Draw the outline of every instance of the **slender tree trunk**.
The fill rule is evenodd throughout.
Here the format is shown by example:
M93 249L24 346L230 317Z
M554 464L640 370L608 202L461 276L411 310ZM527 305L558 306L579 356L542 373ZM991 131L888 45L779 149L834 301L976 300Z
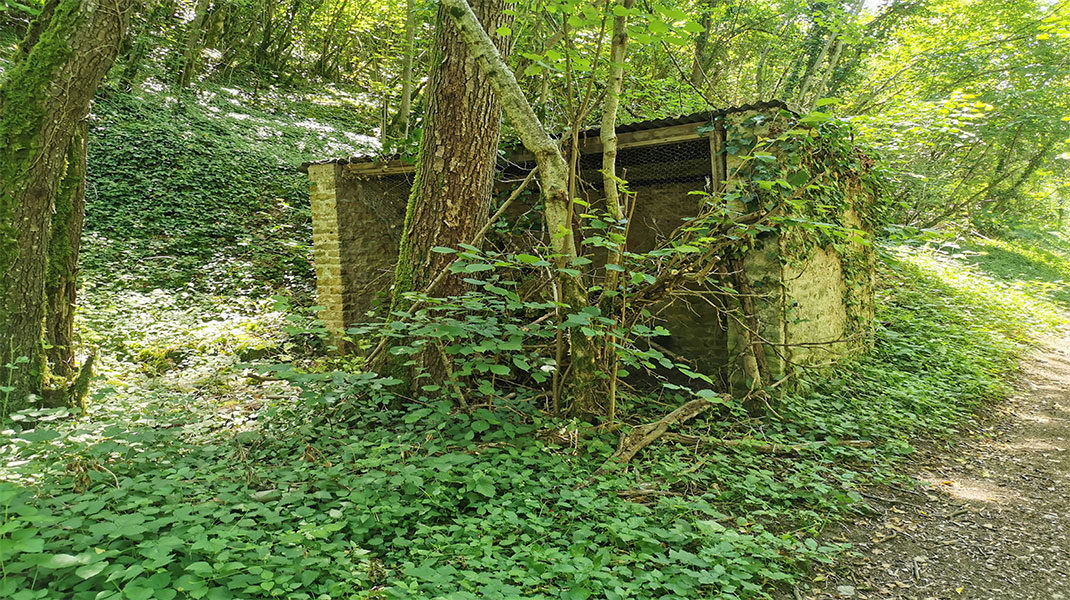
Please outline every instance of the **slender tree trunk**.
M401 98L398 113L398 126L401 131L402 137L407 137L409 133L409 121L411 109L412 95L413 66L415 50L415 34L416 24L414 0L408 0L406 10L405 37L405 44L401 78L402 82Z
M174 11L172 0L165 0L155 3L153 10L142 24L136 34L131 34L134 39L133 47L126 59L119 82L119 87L124 90L130 90L136 81L149 51L153 27L161 21L165 16Z
M709 41L709 31L711 24L711 19L709 13L703 15L701 22L703 29L698 35L695 44L695 48L690 79L693 86L700 89L704 89L706 82L707 49ZM710 81L711 86L714 82Z
M186 37L182 66L176 83L179 88L186 88L197 73L198 61L202 48L201 43L204 25L210 5L210 0L198 0L195 10L195 15L189 26Z
M82 121L78 125L68 149L66 171L60 181L55 194L47 262L45 289L46 313L46 341L50 346L46 353L51 373L66 379L74 374L74 311L76 302L78 257L85 214L85 203L88 121Z
M829 32L829 36L815 60L808 67L802 82L798 89L797 100L804 105L809 107L824 90L824 87L838 64L844 46L843 37L843 29L848 26L845 22L837 29ZM848 8L847 17L851 19L856 19L864 5L861 0L857 0ZM828 57L828 65L825 64Z
M755 74L755 90L757 101L765 100L765 66L770 52L775 44L779 43L783 43L783 36L795 15L789 15L785 17L772 40L764 47L757 66Z
M571 200L568 195L568 167L555 140L548 135L521 90L512 71L504 61L466 0L440 0L440 6L444 6L496 91L504 110L526 149L536 157L545 206L544 213L557 271L556 281L561 301L572 311L577 311L588 305L587 291L579 274L570 274L567 270L577 256L575 238L571 221ZM573 378L572 389L574 413L586 418L596 418L605 414L601 409L596 415L582 413L578 408L596 406L604 399L604 391L599 388L595 343L578 328L571 328L570 333L570 371Z
M270 0L265 0L262 10L263 18L263 27L261 32L260 41L255 50L254 55L254 65L257 70L258 74L268 67L268 52L273 40L275 23L274 18L274 12L277 4Z
M829 80L832 76L837 68L843 52L844 42L841 36L837 40L827 66L823 71L820 79L808 93L810 94L809 100L803 99L807 106L813 107L816 102L825 92Z
M118 52L132 4L131 0L60 0L42 36L26 58L11 70L0 90L0 386L0 406L9 411L28 405L30 395L42 392L44 369L43 335L45 270L54 191L64 171L66 155L79 123L86 118L89 102Z
M606 209L610 217L618 225L614 233L621 233L619 228L624 226L625 216L619 193L618 179L616 175L616 161L618 149L618 141L615 129L620 97L623 88L625 59L628 40L627 25L627 15L614 16L610 54L610 70L599 137L603 147L603 186L606 199ZM603 338L603 362L611 383L609 391L607 417L613 422L616 412L616 395L615 376L617 357L614 345L615 339L607 336ZM619 286L619 271L611 267L621 265L622 258L619 247L610 251L607 259L604 289L607 298L614 298ZM629 11L634 5L634 0L623 0L622 7ZM598 407L579 407L584 411L597 411ZM602 302L604 311L612 306L613 302Z
M628 41L627 26L627 16L616 16L613 20L613 26L610 56L610 70L599 137L603 147L603 185L606 198L606 209L612 219L623 224L625 216L619 195L619 188L616 173L616 161L618 150L618 142L615 130L620 94L623 88L624 72L624 63ZM617 289L619 273L614 270L607 270L605 289L610 292ZM614 251L609 254L608 264L619 265L621 261L619 252ZM630 10L634 5L634 0L623 0L623 8Z

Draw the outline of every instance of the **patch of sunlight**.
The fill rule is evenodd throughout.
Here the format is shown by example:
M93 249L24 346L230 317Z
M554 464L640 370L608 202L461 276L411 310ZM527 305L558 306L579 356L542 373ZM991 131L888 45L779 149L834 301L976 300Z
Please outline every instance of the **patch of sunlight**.
M162 93L167 87L161 82L157 80L153 79L148 79L142 83L142 88L155 94Z
M899 258L943 282L963 301L964 309L984 313L991 328L1005 333L1013 338L1024 341L1033 334L1055 331L1068 323L1067 316L1058 305L1019 286L999 280L987 274L975 266L931 248L912 249L904 246L896 249ZM1007 315L1014 315L1014 320L1007 319Z
M255 134L258 139L264 140L284 136L283 132L277 130L267 126L260 126L255 129Z
M1052 422L1052 420L1050 417L1040 414L1026 414L1022 413L1017 415L1021 420L1030 422L1038 424L1048 424Z
M306 129L328 133L332 133L337 130L331 125L321 123L309 118L304 119L293 123L295 126L302 127Z
M317 92L319 93L309 94L304 98L311 103L331 107L344 107L367 108L377 107L379 104L379 98L373 94L365 93L352 93L339 89L333 85L327 85Z
M350 141L357 145L366 147L373 150L377 150L381 148L380 140L377 136L367 135L350 132L343 132L343 135Z
M942 491L953 497L963 500L977 502L982 502L998 504L1023 504L1027 502L1026 498L1011 490L1000 487L988 481L959 477L952 479L934 477L921 479L936 489Z
M996 239L979 239L975 242L980 246L984 246L998 248L1007 252L1016 254L1030 261L1043 264L1060 273L1070 279L1070 257L1060 255L1053 251L1026 246L1010 240Z

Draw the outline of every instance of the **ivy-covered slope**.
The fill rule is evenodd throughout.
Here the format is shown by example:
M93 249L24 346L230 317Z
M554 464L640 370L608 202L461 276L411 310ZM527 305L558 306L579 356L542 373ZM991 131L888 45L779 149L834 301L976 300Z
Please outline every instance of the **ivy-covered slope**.
M313 283L309 248L311 239L306 177L296 170L300 162L330 154L348 154L369 146L372 139L349 131L362 128L345 109L352 101L341 95L309 101L299 94L254 99L239 89L208 88L181 99L161 91L143 90L137 93L104 93L95 102L89 149L89 182L83 269L87 277L121 281L124 286L140 289L188 287L210 293L257 293L284 288L307 293Z

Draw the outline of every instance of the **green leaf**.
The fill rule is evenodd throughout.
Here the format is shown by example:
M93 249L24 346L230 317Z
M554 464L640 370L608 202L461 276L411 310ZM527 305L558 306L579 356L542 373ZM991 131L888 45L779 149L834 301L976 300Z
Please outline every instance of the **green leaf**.
M35 443L38 442L49 441L61 437L60 433L56 431L48 429L36 429L22 434L18 436L27 441Z
M83 579L88 579L95 576L105 569L109 565L108 561L104 560L79 567L75 572L77 576Z
M485 476L481 476L473 487L473 490L478 493L489 498L496 496L496 489L491 479Z
M144 579L138 578L127 584L123 589L125 597L131 600L149 600L154 597L154 590L150 587L141 587L148 584Z
M440 246L437 246L432 249L433 252L444 254L452 253L456 253L458 251L452 248Z
M501 37L508 37L512 34L512 30L506 26L501 26L496 31L497 35Z
M202 576L206 576L212 573L213 569L209 563L203 561L199 561L190 564L186 568L187 571Z
M682 27L686 32L695 34L702 33L705 29L700 23L693 21L689 21Z
M405 415L404 422L410 424L414 423L424 418L432 413L434 409L428 408L423 408L412 411Z
M62 553L51 555L43 555L32 561L30 561L40 567L53 569L66 568L78 565L82 565L88 562L88 557L82 557Z

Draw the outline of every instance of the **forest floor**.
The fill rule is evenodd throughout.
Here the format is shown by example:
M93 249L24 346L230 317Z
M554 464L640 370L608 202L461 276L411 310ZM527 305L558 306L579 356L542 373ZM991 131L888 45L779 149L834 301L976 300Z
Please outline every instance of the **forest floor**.
M812 599L843 598L920 600L954 598L983 600L1070 599L1070 409L1070 334L1048 339L1024 361L1016 392L1007 402L990 408L984 419L950 448L931 447L920 452L910 474L917 483L916 489L888 488L864 496L877 511L869 520L836 526L826 532L827 541L850 542L855 551L827 573L818 573L810 590L794 589L794 597Z

